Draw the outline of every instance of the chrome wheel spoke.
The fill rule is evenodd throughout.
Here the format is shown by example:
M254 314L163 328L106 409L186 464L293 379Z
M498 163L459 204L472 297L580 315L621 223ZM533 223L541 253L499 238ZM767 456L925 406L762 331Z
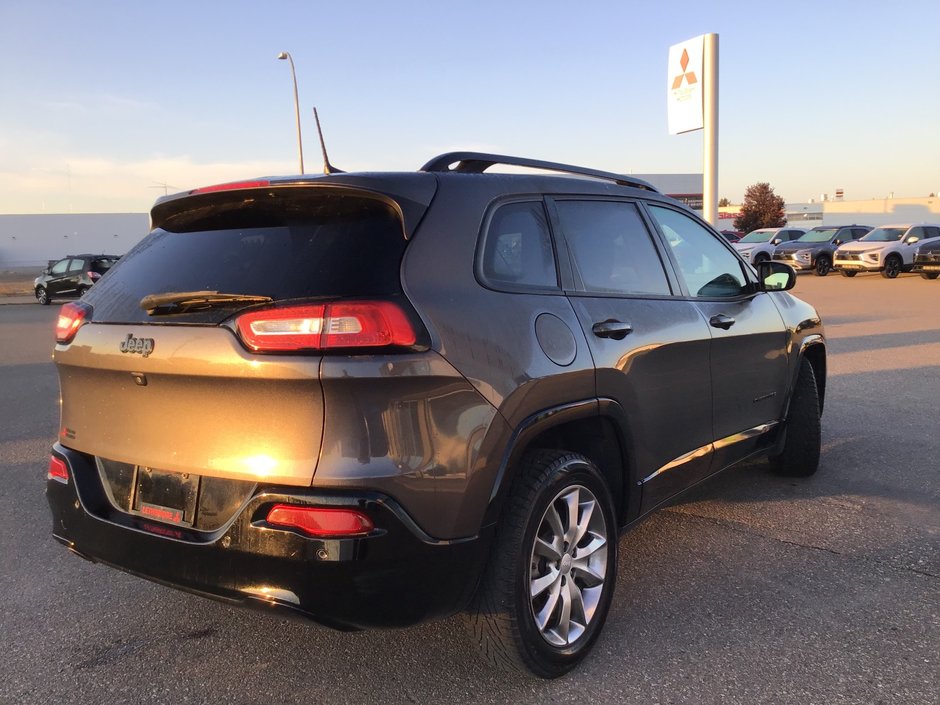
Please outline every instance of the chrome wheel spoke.
M561 560L562 556L562 551L560 538L556 536L551 543L541 538L536 537L535 550L535 554L549 559L556 562Z
M582 516L578 522L575 536L572 542L573 545L578 544L583 538L587 531L594 513L595 505L595 501L588 501L580 505L580 508Z
M552 615L557 607L560 596L561 588L561 581L559 580L552 584L547 600L545 604L536 616L536 624L540 632L544 632Z
M567 644L569 636L572 602L572 597L570 588L571 584L571 580L564 580L561 586L561 609L555 631L562 643Z
M546 519L555 539L563 539L565 532L560 516L552 503L546 511L546 514L543 520L543 526Z
M578 530L578 521L580 492L578 487L574 487L562 500L566 504L568 518L567 527L564 533L564 540L567 545L573 545L576 541L576 537Z
M556 568L550 566L549 573L530 581L530 597L537 597L559 580L560 574Z

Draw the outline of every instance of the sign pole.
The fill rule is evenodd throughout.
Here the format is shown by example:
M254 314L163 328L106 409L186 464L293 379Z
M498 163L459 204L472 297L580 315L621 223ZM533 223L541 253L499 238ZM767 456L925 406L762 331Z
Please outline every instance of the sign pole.
M703 219L718 228L718 195L717 191L718 175L718 119L719 49L718 34L710 33L704 35L703 70L704 75L703 92Z

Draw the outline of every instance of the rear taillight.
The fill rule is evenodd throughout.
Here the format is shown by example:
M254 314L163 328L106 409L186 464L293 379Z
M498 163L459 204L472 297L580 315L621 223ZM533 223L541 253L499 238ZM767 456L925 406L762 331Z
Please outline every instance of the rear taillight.
M410 346L416 343L416 333L405 312L395 303L384 301L357 301L314 305L295 306L247 312L235 319L239 335L246 346L255 351L266 352L397 346Z
M70 302L61 307L56 325L56 342L63 344L67 344L73 339L78 329L86 322L90 320L92 308L89 305L78 302Z
M278 504L271 508L266 518L267 523L276 526L297 529L310 536L317 537L347 537L368 535L374 528L374 524L370 518L362 512L354 509L313 507L296 505Z
M102 275L97 272L93 271L89 271L85 274L93 281L97 281L101 276Z
M54 479L61 482L67 483L69 479L69 475L68 468L64 460L55 456L51 456L47 474L47 479Z

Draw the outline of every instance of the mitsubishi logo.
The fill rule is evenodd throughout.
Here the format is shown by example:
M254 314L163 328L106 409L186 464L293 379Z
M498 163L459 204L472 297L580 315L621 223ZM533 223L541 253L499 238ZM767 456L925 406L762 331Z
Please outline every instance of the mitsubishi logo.
M690 61L688 53L686 49L683 49L680 62L682 73L675 78L672 85L672 90L676 90L680 88L684 78L690 86L698 82L694 72L687 72L686 70Z

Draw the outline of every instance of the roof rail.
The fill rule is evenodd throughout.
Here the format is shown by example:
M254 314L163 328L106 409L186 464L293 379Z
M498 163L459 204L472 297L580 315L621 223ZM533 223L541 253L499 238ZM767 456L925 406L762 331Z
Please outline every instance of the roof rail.
M450 152L435 157L422 166L420 171L433 172L483 173L486 169L498 164L534 168L570 174L581 175L614 182L618 184L648 190L656 193L660 192L653 185L643 180L629 176L577 166L519 157L467 151L468 152Z

